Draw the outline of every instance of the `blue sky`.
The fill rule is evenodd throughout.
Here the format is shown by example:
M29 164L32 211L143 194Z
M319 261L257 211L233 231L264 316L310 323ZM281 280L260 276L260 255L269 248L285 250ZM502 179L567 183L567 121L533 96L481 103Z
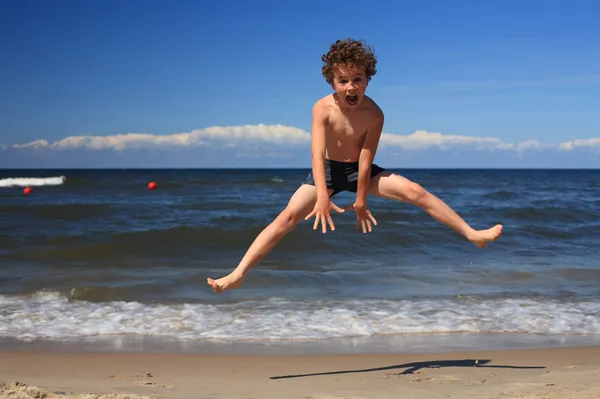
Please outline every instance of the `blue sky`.
M378 56L378 71L367 91L386 113L386 123L376 162L387 167L598 167L600 163L600 16L600 3L589 0L557 1L422 1L418 2L362 1L171 1L112 0L47 2L20 0L0 3L0 49L4 57L0 67L0 167L310 167L311 104L331 90L321 76L321 56L333 41L347 36L368 41Z

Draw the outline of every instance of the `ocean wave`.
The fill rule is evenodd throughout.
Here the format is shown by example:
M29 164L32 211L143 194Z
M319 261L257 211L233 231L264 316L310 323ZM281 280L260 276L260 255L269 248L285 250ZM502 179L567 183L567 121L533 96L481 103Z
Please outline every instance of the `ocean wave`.
M58 176L56 177L45 177L41 178L35 177L22 177L8 178L0 179L0 187L21 187L44 186L55 186L64 184L66 181L66 176Z
M434 300L329 300L293 301L277 298L260 301L249 301L230 304L145 304L134 302L95 303L73 300L53 292L39 292L29 297L0 296L0 336L20 339L47 338L55 339L122 334L158 336L183 339L273 340L316 339L381 335L461 332L494 333L502 332L557 335L566 334L600 334L600 302L596 300L571 302L542 298L465 298Z

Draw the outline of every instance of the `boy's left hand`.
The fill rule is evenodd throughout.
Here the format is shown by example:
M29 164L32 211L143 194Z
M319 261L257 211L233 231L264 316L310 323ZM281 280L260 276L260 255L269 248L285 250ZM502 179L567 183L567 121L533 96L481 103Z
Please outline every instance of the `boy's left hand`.
M362 228L362 232L364 233L368 232L372 232L372 226L371 221L375 225L377 225L376 219L375 219L366 205L367 204L362 204L352 203L354 204L344 207L344 210L349 210L351 209L355 211L357 215L356 222L356 229L358 229L360 224Z

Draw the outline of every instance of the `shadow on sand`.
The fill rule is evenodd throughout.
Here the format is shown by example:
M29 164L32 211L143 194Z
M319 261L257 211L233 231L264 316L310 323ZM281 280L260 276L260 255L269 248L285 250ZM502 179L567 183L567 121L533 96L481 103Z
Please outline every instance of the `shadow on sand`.
M394 374L400 375L413 374L415 371L426 368L461 367L495 368L514 369L545 369L545 366L519 366L497 365L487 365L492 360L486 359L481 360L469 359L462 360L443 360L433 361L415 362L395 365L382 367L364 369L346 370L294 375L274 376L269 379L278 379L295 378L316 376L372 372L399 369L407 369Z

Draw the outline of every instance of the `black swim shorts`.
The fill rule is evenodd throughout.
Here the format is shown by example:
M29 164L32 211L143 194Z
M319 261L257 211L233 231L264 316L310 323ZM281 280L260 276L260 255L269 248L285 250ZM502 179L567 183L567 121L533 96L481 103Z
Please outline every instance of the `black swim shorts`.
M342 162L325 159L325 165L326 187L334 190L331 196L333 196L340 192L347 191L355 193L357 192L358 175L359 162ZM370 176L372 178L385 170L377 165L372 163ZM302 184L315 185L312 170Z

